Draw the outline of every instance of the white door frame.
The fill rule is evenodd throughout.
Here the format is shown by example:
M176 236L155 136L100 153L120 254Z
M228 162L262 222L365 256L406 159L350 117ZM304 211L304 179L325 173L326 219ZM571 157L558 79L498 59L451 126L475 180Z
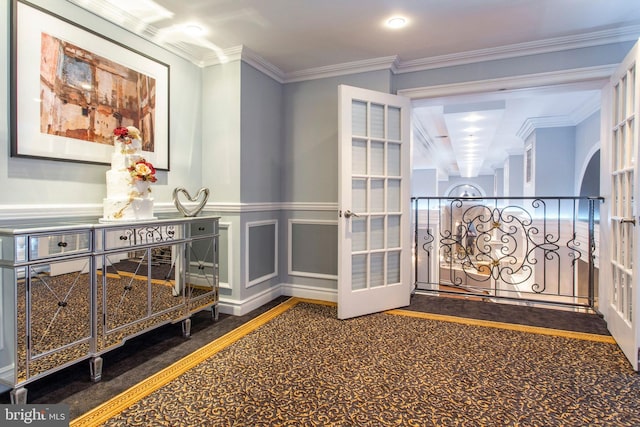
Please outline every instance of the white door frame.
M516 76L493 79L397 90L398 94L410 98L415 104L424 103L424 105L438 105L445 98L454 97L475 96L479 94L489 95L493 93L497 96L505 91L517 91L521 93L541 93L562 90L602 90L608 83L611 76L619 64L608 65ZM599 307L608 307L607 270L601 262L599 272L599 287L598 291ZM600 248L606 248L608 231L603 229L607 222L601 219L608 217L601 214L600 229ZM610 185L608 175L605 179L601 179L601 194L608 194L606 190ZM601 151L601 164L607 157ZM601 169L601 178L603 173Z

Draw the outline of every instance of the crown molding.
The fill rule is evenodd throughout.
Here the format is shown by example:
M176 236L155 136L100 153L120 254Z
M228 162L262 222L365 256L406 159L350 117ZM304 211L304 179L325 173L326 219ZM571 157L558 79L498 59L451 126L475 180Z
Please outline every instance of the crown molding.
M549 53L574 49L604 45L614 43L637 40L640 34L640 25L633 25L609 30L605 30L571 36L560 37L551 39L507 45L494 48L482 49L413 60L403 61L397 67L397 73L406 73L494 60L513 58L530 55Z
M375 58L332 65L286 73L285 83L289 83L317 79L333 77L343 75L383 70L388 70L392 71L396 70L399 62L397 56L389 56L385 57Z
M278 68L245 46L241 45L223 50L223 56L212 53L208 54L202 59L201 66L204 67L222 64L229 62L241 60L248 64L280 83L284 83L286 79L285 74Z
M524 141L537 129L543 128L564 127L569 127L577 125L570 116L564 115L562 116L539 117L527 118L516 133L516 136Z
M581 123L593 114L601 109L601 97L598 95L594 95L591 99L584 103L576 110L571 113L570 116L571 119L576 125Z
M573 127L578 125L601 108L599 96L595 96L588 102L584 103L580 108L572 112L568 115L560 116L528 118L516 132L516 136L524 141L537 129L541 128L564 127L568 126Z

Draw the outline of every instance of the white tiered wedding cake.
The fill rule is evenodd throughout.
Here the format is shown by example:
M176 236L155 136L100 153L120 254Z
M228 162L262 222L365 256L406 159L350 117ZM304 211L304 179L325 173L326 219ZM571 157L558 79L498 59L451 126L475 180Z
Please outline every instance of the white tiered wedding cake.
M103 201L103 216L101 221L131 221L153 219L153 200L151 193L150 184L156 181L155 168L143 158L141 136L139 130L132 126L127 127L119 127L115 129L114 150L111 161L111 169L106 172L107 196Z

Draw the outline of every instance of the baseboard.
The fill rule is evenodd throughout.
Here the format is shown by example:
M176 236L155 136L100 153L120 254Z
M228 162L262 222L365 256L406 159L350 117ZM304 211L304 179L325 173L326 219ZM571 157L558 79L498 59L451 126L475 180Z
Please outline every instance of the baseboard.
M333 302L337 302L337 289L332 289L320 288L302 285L290 284L281 284L282 291L282 295L326 301Z
M219 311L222 313L237 316L242 316L282 295L280 286L276 286L260 293L243 300L237 300L227 297L221 297L219 303Z
M237 316L242 316L259 307L281 296L287 296L312 299L324 301L337 302L337 290L333 289L326 289L302 285L290 284L280 284L262 292L243 300L235 300L229 297L221 297L219 303L219 311L222 313Z

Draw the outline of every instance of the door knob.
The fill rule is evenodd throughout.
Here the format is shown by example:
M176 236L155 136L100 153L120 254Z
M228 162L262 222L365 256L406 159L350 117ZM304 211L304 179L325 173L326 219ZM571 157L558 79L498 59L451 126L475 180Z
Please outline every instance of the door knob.
M620 221L621 224L627 223L631 223L634 227L636 224L636 220L633 216L632 218L622 218Z
M360 216L359 215L349 210L345 210L347 211L344 211L344 216L345 218L349 218L353 216L356 217Z

